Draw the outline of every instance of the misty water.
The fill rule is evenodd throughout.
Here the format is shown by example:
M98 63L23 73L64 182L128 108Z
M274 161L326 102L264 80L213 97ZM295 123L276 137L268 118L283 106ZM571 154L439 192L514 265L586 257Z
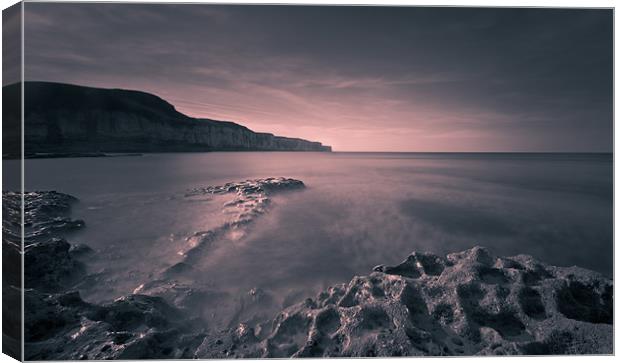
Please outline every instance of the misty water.
M189 198L184 195L188 189L250 179L283 176L302 180L307 187L303 190L274 194L268 212L258 217L238 238L218 240L202 255L193 269L175 278L201 292L203 303L195 305L199 313L223 326L233 323L247 306L246 296L260 294L267 296L261 313L269 314L284 306L310 296L331 285L349 281L353 276L368 274L376 264L397 264L415 250L444 254L482 245L499 255L530 254L548 263L562 266L579 265L611 276L613 240L613 170L611 154L427 154L405 153L304 153L256 152L151 154L140 156L100 158L26 159L26 190L56 190L79 198L71 217L85 221L87 228L66 237L72 243L84 243L96 251L85 262L91 277L79 290L86 301L108 302L156 279L162 279L161 272L179 261L179 252L186 247L188 236L215 228L230 218L222 206L231 196L202 196Z

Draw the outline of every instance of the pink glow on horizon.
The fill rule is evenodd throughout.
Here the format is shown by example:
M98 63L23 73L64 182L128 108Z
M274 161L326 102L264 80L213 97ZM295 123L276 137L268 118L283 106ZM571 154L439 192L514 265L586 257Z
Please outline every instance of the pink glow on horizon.
M447 106L442 99L406 100L394 95L390 86L394 83L377 79L347 80L339 77L319 79L280 79L277 85L267 85L255 81L241 80L226 88L209 87L202 84L191 84L165 83L158 79L138 80L115 79L108 77L99 79L94 74L91 79L61 80L57 81L104 88L118 88L138 90L155 94L172 104L180 112L192 117L235 122L257 132L266 132L281 136L300 138L332 146L333 151L442 152L549 151L544 147L549 139L543 134L533 133L529 130L517 130L507 133L502 124L508 124L515 115L499 114L491 111L472 108ZM398 81L422 85L433 80L403 80ZM554 137L558 140L571 137L558 130ZM578 146L578 140L571 140L572 144ZM279 83L290 86L280 88Z
M339 85L340 97L328 97L317 93L301 95L285 90L259 86L246 93L206 89L195 92L179 92L165 97L181 112L193 117L237 122L257 132L264 132L316 141L332 146L334 151L492 151L509 147L510 139L501 140L497 145L497 135L485 130L472 130L470 125L480 123L479 118L501 119L502 115L442 110L431 105L415 104L373 95L366 95L346 92L346 86Z
M191 5L177 6L137 5L119 10L115 4L54 4L34 3L26 5L24 70L26 80L51 81L97 87L132 89L156 94L189 116L236 122L255 131L322 142L337 151L537 151L610 152L613 144L612 40L613 12L606 10L577 11L530 9L438 9L350 7L346 9L310 7L263 7ZM316 28L316 17L321 16L324 27Z
M250 82L238 84L228 89L218 89L195 85L172 84L166 88L147 80L142 82L106 79L72 80L71 83L96 87L132 89L155 94L172 104L180 112L192 117L235 122L257 132L266 132L281 136L301 138L332 146L334 151L447 152L472 151L519 151L520 145L514 145L512 135L494 131L484 126L490 122L501 120L508 116L476 110L443 109L440 103L405 101L389 97L387 83L379 80L352 80L334 79L332 83L325 80L314 80L297 83L290 89L262 85ZM544 140L531 139L533 145ZM309 85L320 85L317 90L312 89ZM358 91L360 86L368 87L363 92Z

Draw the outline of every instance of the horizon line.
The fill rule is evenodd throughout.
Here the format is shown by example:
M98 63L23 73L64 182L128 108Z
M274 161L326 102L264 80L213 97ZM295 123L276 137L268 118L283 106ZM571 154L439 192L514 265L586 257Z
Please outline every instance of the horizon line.
M612 154L614 153L613 149L612 151L369 151L347 150L332 150L331 153L425 153L448 154L468 153L483 154Z

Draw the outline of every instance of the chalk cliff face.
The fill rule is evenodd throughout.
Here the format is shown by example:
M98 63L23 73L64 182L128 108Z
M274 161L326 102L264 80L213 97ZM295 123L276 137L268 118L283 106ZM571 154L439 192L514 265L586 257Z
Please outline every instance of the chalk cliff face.
M267 133L257 133L236 123L192 118L177 111L173 105L154 95L142 92L116 89L102 89L47 82L26 82L24 92L25 146L26 154L40 153L95 152L154 152L244 150L285 151L331 151L330 147L317 142L277 136ZM16 84L4 87L3 98L8 101L19 99L20 87ZM4 114L13 119L11 123L19 124L19 115L17 111ZM13 107L19 102L8 102Z

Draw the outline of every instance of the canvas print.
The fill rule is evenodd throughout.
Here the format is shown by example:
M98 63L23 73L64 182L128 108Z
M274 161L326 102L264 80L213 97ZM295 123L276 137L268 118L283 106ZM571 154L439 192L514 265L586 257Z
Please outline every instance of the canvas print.
M19 360L191 359L613 354L613 9L189 4L100 2L23 2L3 10L3 220L3 352Z

